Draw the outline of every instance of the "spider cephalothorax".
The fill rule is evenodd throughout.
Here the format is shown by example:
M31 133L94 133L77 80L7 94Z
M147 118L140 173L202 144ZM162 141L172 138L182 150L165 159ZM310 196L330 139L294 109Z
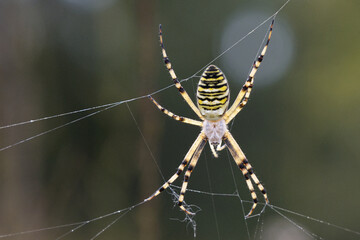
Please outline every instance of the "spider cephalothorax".
M258 202L252 181L256 184L258 188L262 193L267 204L268 200L266 191L255 174L252 167L239 146L227 128L227 124L238 114L248 101L253 85L255 75L262 61L267 49L271 36L274 19L270 26L269 35L266 43L261 53L253 64L252 69L246 81L231 107L228 110L230 94L227 79L220 69L214 65L208 66L200 78L197 91L197 108L187 93L178 80L167 55L164 47L162 35L161 24L159 31L160 45L162 49L163 59L165 64L176 87L184 99L201 120L201 121L179 116L169 111L161 106L149 95L150 100L164 113L174 119L185 123L202 127L202 130L189 150L178 168L177 172L152 195L146 201L151 200L172 184L183 171L189 163L179 195L178 204L182 210L189 214L194 214L183 206L184 198L190 176L196 165L202 151L207 141L209 141L212 152L215 157L218 157L217 152L223 150L226 146L244 176L253 200L253 205L247 217L251 215ZM224 145L220 146L222 141L224 141Z
M225 122L225 120L221 119L217 121L210 121L205 119L203 123L202 133L203 132L204 132L210 144L216 147L217 146L220 144L224 135L227 130L227 126Z

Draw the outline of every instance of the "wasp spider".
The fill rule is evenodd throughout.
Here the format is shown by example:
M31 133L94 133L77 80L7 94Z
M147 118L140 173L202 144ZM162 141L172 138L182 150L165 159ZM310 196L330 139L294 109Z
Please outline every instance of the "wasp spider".
M180 208L188 214L194 214L183 206L184 196L186 191L190 176L196 165L202 151L208 140L214 157L218 157L217 152L222 150L227 147L239 168L244 176L253 200L253 205L246 217L250 216L257 205L258 201L252 182L253 181L261 192L267 204L269 203L266 191L255 174L252 167L236 141L228 130L227 125L241 110L247 104L253 86L254 76L260 65L267 50L271 36L274 19L271 24L267 41L261 53L253 64L252 69L246 81L235 100L232 106L228 109L229 101L229 89L227 79L221 70L214 65L208 66L202 75L198 84L197 93L197 108L179 81L173 69L164 47L161 26L159 28L160 45L162 50L163 59L166 66L176 87L186 102L202 121L194 120L189 118L176 115L161 106L149 95L150 100L155 104L160 111L172 118L178 121L189 124L198 126L203 129L189 150L178 168L177 172L152 195L144 201L149 201L158 195L172 184L183 171L186 166L189 165L185 174L178 201ZM221 146L223 140L225 144Z

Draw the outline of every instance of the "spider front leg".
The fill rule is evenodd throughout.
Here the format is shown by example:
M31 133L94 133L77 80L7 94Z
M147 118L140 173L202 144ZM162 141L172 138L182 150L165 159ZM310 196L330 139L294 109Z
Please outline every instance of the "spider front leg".
M183 202L184 198L187 188L188 182L192 172L194 169L197 163L203 149L206 143L206 140L203 140L200 144L192 158L188 168L185 174L183 183L181 189L179 198L178 203L179 207L188 214L193 215L195 214L189 211L183 206Z
M153 198L157 196L163 191L169 187L178 177L183 171L186 166L189 162L200 145L205 141L206 141L206 137L204 133L200 133L196 140L195 140L193 144L185 156L184 160L182 162L179 166L176 173L165 183L154 193L149 197L146 199L145 200L145 201L149 201L153 199Z
M246 216L246 218L250 216L256 207L258 202L257 196L254 189L253 185L251 182L250 177L254 182L258 188L261 192L262 193L266 203L267 205L269 202L266 191L265 189L256 176L254 172L252 167L245 156L240 147L232 136L229 131L228 131L224 133L223 139L230 152L239 168L242 172L244 176L253 200L253 205L250 211Z

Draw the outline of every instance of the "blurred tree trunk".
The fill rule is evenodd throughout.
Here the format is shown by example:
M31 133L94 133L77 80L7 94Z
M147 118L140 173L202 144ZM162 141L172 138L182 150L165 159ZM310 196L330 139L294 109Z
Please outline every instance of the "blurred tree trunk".
M136 3L136 10L138 22L138 54L139 58L138 63L138 72L139 76L138 83L138 95L148 93L150 89L155 89L156 76L154 74L154 69L158 69L154 65L155 59L158 59L155 54L154 41L154 29L156 29L154 21L154 9L156 5L156 0L138 0ZM138 151L139 177L139 193L141 197L145 197L159 186L159 175L150 156L149 151L143 142L143 138L139 135ZM160 127L158 119L159 114L155 108L149 108L149 104L144 101L140 101L138 106L139 120L139 126L151 146L152 152L156 157L159 143ZM157 240L161 238L160 231L160 225L158 221L159 205L159 201L153 201L150 207L143 207L139 209L137 219L139 230L139 239L144 240Z
M31 61L35 56L34 48L39 41L36 31L38 23L36 5L20 4L8 1L0 3L0 30L1 34L0 43L0 80L1 84L0 93L0 125L10 124L39 116L40 96L40 87L34 84ZM0 152L0 194L1 198L0 205L1 216L0 221L0 233L7 233L16 232L25 229L31 229L48 225L44 218L43 209L44 201L40 198L41 186L39 166L41 166L40 139ZM36 134L27 129L34 129L39 132L39 128L32 125L28 127L17 127L9 129L4 129L0 143L1 147L13 144L25 138ZM48 238L45 231L41 237Z

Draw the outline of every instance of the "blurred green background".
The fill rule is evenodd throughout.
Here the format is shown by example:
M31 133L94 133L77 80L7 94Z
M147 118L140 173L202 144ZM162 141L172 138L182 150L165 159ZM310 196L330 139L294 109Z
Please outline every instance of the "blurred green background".
M0 4L0 126L118 101L148 94L172 83L162 61L158 41L158 24L163 23L165 46L179 78L189 77L275 12L285 1L166 1L144 0L125 1L113 0L2 0ZM255 85L249 103L236 119L231 130L267 189L272 204L355 230L359 232L360 140L360 50L360 4L359 0L337 1L299 1L293 0L278 15L268 53L255 79ZM146 98L128 103L136 122L125 104L12 148L0 152L0 235L87 220L134 205L152 194L163 182L154 160L166 179L173 174L198 133L200 129L176 122L162 114ZM192 226L173 219L183 219L184 215L173 203L169 194L162 194L156 199L129 212L110 228L100 235L98 239L189 239L193 237ZM188 192L185 199L188 203L197 205L203 210L194 217L197 223L197 239L249 239L239 199L229 197L214 197ZM234 178L243 200L251 200L243 177L233 163L234 177L225 150L217 160L213 158L207 146L191 179L189 188L220 193L233 193L236 189ZM224 71L229 81L233 100L246 78L251 65L269 26L268 22L214 63ZM309 237L271 209L267 208L259 223L256 218L247 221L251 239L309 239ZM1 130L0 147L4 147L85 115L79 114ZM294 221L310 232L327 239L359 239L359 235L349 233L304 219L288 215ZM171 88L153 96L164 106L180 115L196 117L182 99L175 88ZM116 218L112 217L89 224L63 239L89 239ZM60 229L15 237L10 239L54 239L68 230ZM198 79L194 77L183 85L193 97ZM252 205L244 204L245 212ZM176 183L181 184L182 176Z

